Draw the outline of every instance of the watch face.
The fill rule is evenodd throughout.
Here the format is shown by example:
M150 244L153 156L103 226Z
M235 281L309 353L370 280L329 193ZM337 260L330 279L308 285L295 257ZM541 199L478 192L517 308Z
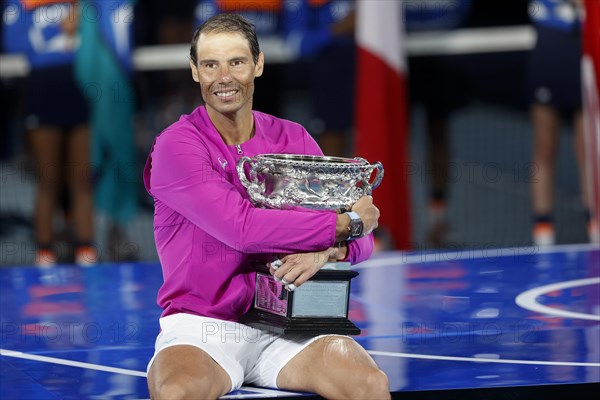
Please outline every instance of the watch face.
M350 224L350 236L353 237L360 237L362 234L363 229L363 225L362 221L358 220L359 221L351 221Z

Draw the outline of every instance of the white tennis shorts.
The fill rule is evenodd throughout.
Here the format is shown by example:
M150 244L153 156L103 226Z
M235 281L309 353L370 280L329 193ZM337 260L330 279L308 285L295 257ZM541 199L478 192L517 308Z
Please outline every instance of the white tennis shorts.
M177 345L189 345L197 347L209 354L230 376L232 384L231 390L237 390L245 383L264 387L277 388L276 382L279 372L294 356L316 340L327 336L326 340L335 340L334 335L324 335L315 337L282 335L265 330L257 329L243 324L189 314L181 313L167 316L160 319L161 331L156 340L154 355L147 366L148 371L157 354L166 348Z

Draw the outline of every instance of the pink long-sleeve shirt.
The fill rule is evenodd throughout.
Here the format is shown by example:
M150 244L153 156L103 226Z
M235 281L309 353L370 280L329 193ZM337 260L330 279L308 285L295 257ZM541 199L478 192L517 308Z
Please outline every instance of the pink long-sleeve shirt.
M297 253L323 250L333 245L335 240L336 212L304 209L284 210L258 208L252 204L235 170L240 157L271 153L323 155L320 148L304 128L298 124L254 111L255 136L241 145L226 145L211 121L205 108L201 106L166 129L156 138L144 169L144 185L155 201L154 232L156 245L163 271L164 282L159 291L157 302L163 309L163 316L182 312L233 321L237 321L251 307L255 286L255 274L251 261L259 254ZM373 236L369 235L349 244L348 261L354 264L369 258L373 248Z

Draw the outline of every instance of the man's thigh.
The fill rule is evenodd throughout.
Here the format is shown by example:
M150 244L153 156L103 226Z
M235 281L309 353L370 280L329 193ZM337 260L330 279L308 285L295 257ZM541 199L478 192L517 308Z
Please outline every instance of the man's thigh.
M329 397L346 397L345 391L352 392L354 384L360 385L366 377L380 374L379 368L366 350L350 337L333 335L318 338L294 357L282 368L277 379L277 386L282 389L305 391L311 391Z
M181 313L160 318L161 331L157 338L155 348L155 355L150 361L148 368L150 379L155 379L162 384L165 379L175 379L180 371L179 365L185 360L184 368L182 376L193 376L196 380L199 375L220 379L222 370L226 373L227 391L238 389L244 382L247 365L253 365L260 355L260 348L256 347L256 342L260 336L260 331L241 324L188 314ZM154 368L157 361L161 361L158 367Z
M188 345L175 345L162 350L156 355L148 372L148 386L152 398L185 398L191 395L196 396L200 395L204 398L217 398L229 392L232 386L231 380L227 372L204 351L194 346Z

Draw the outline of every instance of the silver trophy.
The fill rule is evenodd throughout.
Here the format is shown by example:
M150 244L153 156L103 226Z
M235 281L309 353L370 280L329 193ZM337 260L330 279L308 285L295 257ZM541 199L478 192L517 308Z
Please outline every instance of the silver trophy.
M380 162L370 163L362 158L347 158L320 156L281 154L263 154L251 158L244 156L239 159L237 166L238 175L252 202L258 207L284 209L300 207L341 212L349 210L360 197L371 194L373 189L377 188L383 179L384 169ZM313 334L334 333L351 335L360 333L360 329L347 318L350 292L350 280L359 274L346 262L329 262L308 281L293 291L289 291L272 277L266 267L257 269L256 290L253 307L242 321L248 324L287 333L308 333Z

